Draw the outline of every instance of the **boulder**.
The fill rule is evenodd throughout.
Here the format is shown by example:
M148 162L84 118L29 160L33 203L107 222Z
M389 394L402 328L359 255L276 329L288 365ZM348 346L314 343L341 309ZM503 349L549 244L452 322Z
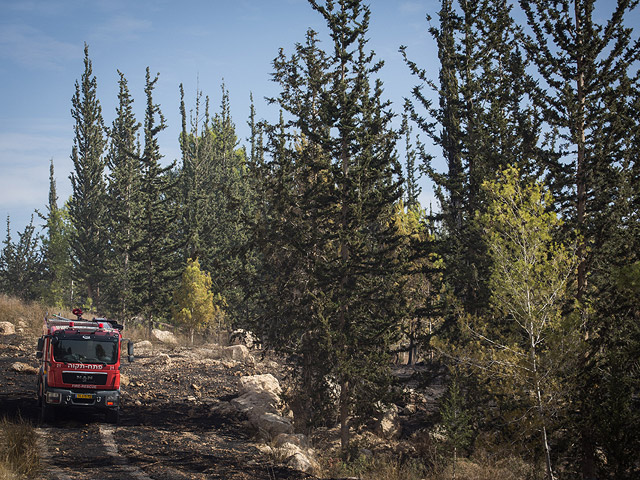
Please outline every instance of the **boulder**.
M249 350L246 346L242 345L234 345L223 348L222 353L222 358L228 360L232 360L242 362L246 361L250 356Z
M38 369L27 364L19 362L16 362L12 364L11 369L12 370L19 373L30 374L34 374L34 375L38 373Z
M297 452L289 457L286 461L286 465L293 469L307 473L314 473L315 468L312 462L305 454L301 452Z
M274 445L278 448L282 448L286 445L293 445L302 449L309 447L308 438L303 434L290 434L284 433L275 437L273 441Z
M172 363L171 358L168 354L162 353L158 355L157 356L146 359L145 358L146 361L142 364L149 365L168 365Z
M401 434L401 427L398 418L398 407L393 404L384 411L378 420L375 427L375 432L380 436L387 439L395 439Z
M0 321L0 335L8 335L15 334L15 328L14 324L11 323L6 321L2 321L1 323Z
M254 415L253 412L249 414L250 422L265 436L269 439L274 438L283 433L289 434L293 433L293 426L290 420L275 413L268 412L258 415Z
M153 329L151 333L154 338L162 343L173 345L177 345L177 340L175 336L172 332L157 329Z
M148 340L145 340L137 342L134 345L134 353L136 356L145 355L149 355L153 353L153 344Z
M247 414L253 413L255 416L267 412L277 414L278 412L277 406L280 400L278 397L275 397L266 391L259 392L251 391L253 392L248 392L236 398L232 399L230 403L240 412Z
M241 394L243 394L251 391L258 392L264 391L269 393L278 397L282 392L279 382L273 375L269 374L246 376L241 378L239 382L239 390Z

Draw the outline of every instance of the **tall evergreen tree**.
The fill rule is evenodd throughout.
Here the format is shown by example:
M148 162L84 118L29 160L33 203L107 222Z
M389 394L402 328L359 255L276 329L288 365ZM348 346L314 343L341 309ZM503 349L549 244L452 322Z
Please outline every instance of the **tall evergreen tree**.
M632 0L618 0L612 7L606 23L596 23L596 0L564 0L555 2L552 9L545 1L520 2L533 35L524 43L543 82L535 98L550 128L558 129L565 143L564 156L547 165L555 196L561 199L560 211L580 239L579 262L576 277L576 328L582 331L584 352L575 368L574 403L577 408L572 424L577 427L580 439L581 475L587 480L607 473L606 465L619 464L623 459L612 457L600 464L597 452L605 443L612 453L616 443L624 451L619 437L599 437L602 419L586 412L602 412L606 393L601 376L607 370L624 378L629 374L609 362L618 342L616 332L623 326L637 322L630 310L623 314L619 308L627 303L617 292L615 273L620 267L636 261L637 228L625 228L631 191L628 187L636 169L637 149L630 140L632 131L637 130L637 120L628 122L638 90L638 61L640 57L640 42L631 38L632 30L624 25L629 13L639 2ZM627 401L633 399L633 391L626 389ZM608 418L621 413L612 411L604 416Z
M35 232L32 215L30 222L23 231L18 233L18 241L14 242L11 237L9 216L7 219L7 235L0 256L0 286L4 293L18 297L24 300L34 300L39 297L43 272L43 264L39 239Z
M401 169L395 152L396 132L390 128L391 115L388 104L382 100L382 83L370 79L382 66L366 48L370 10L358 0L321 3L311 0L310 4L325 20L329 30L331 50L326 52L319 49L317 34L309 30L306 43L297 45L295 53L288 59L282 51L274 62L274 79L283 89L275 101L291 120L269 127L269 143L272 157L268 165L270 237L264 251L266 280L271 291L263 323L268 338L279 338L280 347L300 356L304 393L309 395L313 411L319 411L319 400L335 400L343 450L347 455L351 429L363 413L372 411L376 402L388 395L389 363L389 339L398 318L396 289L398 236L393 219L393 206L401 197Z
M109 289L108 302L110 311L123 321L132 315L135 301L133 282L136 275L135 270L139 268L132 260L132 251L138 240L140 217L141 164L137 133L140 126L133 113L133 99L130 94L127 81L122 73L118 72L120 76L119 85L118 102L115 119L110 130L110 143L106 161L109 170L107 181L108 234L110 250L108 261L109 274L108 285Z
M209 98L206 99L204 115L200 112L201 92L197 93L195 110L192 114L190 132L186 127L186 110L182 99L181 110L183 118L182 146L183 156L181 179L185 207L184 216L184 229L186 240L186 258L198 258L205 270L215 272L216 290L227 301L229 321L234 322L246 314L247 294L247 276L254 267L254 261L248 251L247 223L252 216L253 203L252 190L247 173L247 160L244 148L239 148L236 134L230 111L229 93L223 83L220 110L213 117L209 117Z
M100 300L100 287L104 274L104 264L107 245L105 220L106 208L104 171L105 167L104 151L105 147L105 132L100 103L97 96L97 81L92 71L92 66L87 45L85 43L84 56L84 70L79 84L76 80L71 112L74 120L74 141L71 156L75 170L71 173L72 196L69 204L69 215L73 226L71 244L75 264L74 277L81 280L86 290L86 298L97 305Z
M423 156L425 170L434 182L441 207L440 218L443 228L442 252L445 260L446 280L454 295L467 311L478 313L488 306L489 293L486 281L490 267L480 233L474 225L475 211L486 209L486 199L480 187L484 180L493 178L496 171L515 161L528 171L540 154L537 116L527 96L536 83L525 71L526 63L517 47L516 40L521 36L510 15L511 7L505 0L484 0L478 3L464 1L442 0L438 26L429 29L437 43L440 65L438 82L431 80L433 74L408 58L406 48L401 49L409 69L436 94L439 102L437 107L420 85L413 89L413 101L408 101L407 106L411 117L442 151L447 170L439 172L434 168L432 155Z
M176 242L175 223L177 216L174 202L176 181L171 172L174 165L161 166L162 156L159 149L158 134L167 126L158 104L154 103L153 94L159 75L151 79L150 71L147 66L145 80L146 106L144 124L144 147L140 160L142 167L140 198L141 215L137 242L134 246L134 262L140 264L140 272L134 282L134 293L140 297L140 308L147 321L150 330L155 319L164 312L168 312L175 281L179 275L179 261Z
M55 177L53 160L50 161L50 175L49 198L46 215L40 215L45 222L46 233L42 238L42 250L45 273L45 282L43 286L43 298L47 304L61 307L68 304L71 300L70 293L72 289L71 282L73 281L70 248L69 249L70 231L67 207L59 208Z

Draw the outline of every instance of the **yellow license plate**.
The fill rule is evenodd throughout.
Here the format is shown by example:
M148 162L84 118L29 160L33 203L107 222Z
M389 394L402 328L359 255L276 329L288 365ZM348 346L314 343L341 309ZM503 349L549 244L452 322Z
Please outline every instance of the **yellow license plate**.
M76 398L81 399L91 399L94 397L90 394L78 394L77 393Z

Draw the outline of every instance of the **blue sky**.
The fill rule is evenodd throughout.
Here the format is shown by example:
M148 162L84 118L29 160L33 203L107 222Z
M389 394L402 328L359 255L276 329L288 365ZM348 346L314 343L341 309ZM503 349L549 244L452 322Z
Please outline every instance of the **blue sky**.
M310 27L321 33L321 38L326 39L326 29L320 16L303 0L168 1L164 0L0 0L0 223L0 232L5 232L4 221L9 214L13 231L23 230L35 208L44 211L48 196L49 161L53 159L60 204L71 194L69 177L72 167L70 156L73 138L73 123L70 113L74 85L83 72L83 45L88 44L105 123L109 126L114 119L119 68L127 77L139 121L143 116L145 68L160 73L155 95L169 126L160 137L161 150L167 161L180 157L177 139L180 125L178 84L184 83L187 108L193 106L197 87L210 97L213 111L217 111L220 100L220 86L223 80L230 94L232 116L243 144L248 135L249 95L252 91L259 118L277 119L276 107L268 106L263 97L277 94L277 85L270 80L271 63L281 47L290 54L295 43L304 41L305 32ZM398 52L399 45L407 45L411 56L423 65L432 65L437 76L437 64L433 42L427 32L426 14L436 15L439 2L435 0L373 0L369 47L386 63L379 75L385 85L385 97L393 101L395 110L400 112L402 101L416 81L409 73Z

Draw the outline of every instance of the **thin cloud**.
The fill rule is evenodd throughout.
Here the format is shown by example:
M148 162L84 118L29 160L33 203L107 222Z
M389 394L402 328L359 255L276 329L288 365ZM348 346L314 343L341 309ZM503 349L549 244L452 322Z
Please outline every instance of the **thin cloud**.
M143 37L144 34L152 30L152 23L150 20L140 19L127 15L114 15L106 20L102 25L98 26L94 33L93 37L99 39L117 39L121 41L127 41L136 40Z
M18 24L16 25L5 25L0 28L0 58L8 60L27 68L34 69L62 69L70 61L79 58L82 53L81 48L76 45L58 40L28 25Z
M404 2L400 4L400 12L408 14L419 14L426 13L425 9L426 7L425 2Z

